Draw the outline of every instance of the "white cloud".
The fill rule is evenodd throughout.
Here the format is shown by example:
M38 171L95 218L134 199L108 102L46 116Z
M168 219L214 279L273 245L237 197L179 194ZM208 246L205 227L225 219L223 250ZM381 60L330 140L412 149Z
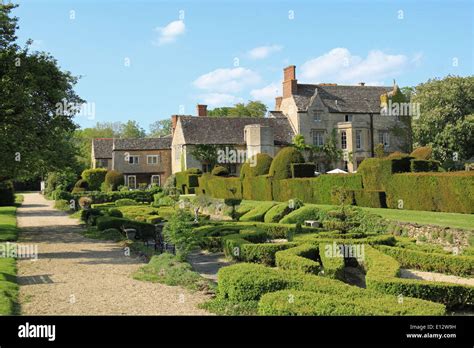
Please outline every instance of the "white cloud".
M267 57L272 53L280 51L283 47L279 45L272 45L268 46L262 46L254 48L248 52L248 56L253 59L263 59Z
M158 27L154 29L159 35L158 39L154 43L159 46L162 45L173 42L177 39L178 36L184 34L185 30L185 23L181 20L176 20L178 21L173 21L168 24L164 27Z
M207 90L218 93L234 93L239 92L244 88L259 83L261 79L258 73L246 68L238 67L239 68L227 69L217 69L201 76L196 79L193 84L200 89Z
M369 52L366 58L351 54L349 50L345 48L335 48L325 54L305 62L301 67L301 79L314 83L325 82L347 83L352 84L364 81L372 81L376 84L381 84L381 81L387 78L392 78L399 74L408 67L409 60L407 56L403 55L394 55L386 54L379 50L373 50Z
M259 100L263 102L267 102L274 101L275 97L276 97L282 94L281 89L281 83L272 83L260 89L255 89L251 90L250 94L254 100Z
M198 96L199 102L202 103L207 104L207 105L212 107L219 106L219 107L224 106L228 106L233 105L240 102L243 102L243 98L237 97L233 95L222 93L209 93L202 95Z

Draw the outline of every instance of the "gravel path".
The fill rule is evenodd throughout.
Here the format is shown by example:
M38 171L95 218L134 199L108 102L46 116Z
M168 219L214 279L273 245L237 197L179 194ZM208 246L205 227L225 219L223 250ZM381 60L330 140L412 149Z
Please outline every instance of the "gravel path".
M130 275L143 264L135 258L127 257L121 247L117 243L92 240L84 237L77 232L82 231L76 219L70 219L67 214L51 208L53 203L44 199L39 193L25 194L24 204L18 209L18 225L21 229L19 242L23 244L32 244L38 246L38 260L18 260L18 279L20 286L20 301L22 314L29 315L204 315L209 313L201 309L197 308L197 304L205 301L209 297L200 293L194 293L182 288L135 280Z
M403 278L416 279L437 282L445 282L465 285L469 285L474 286L474 278L465 278L452 275L448 275L439 273L422 271L409 269L400 269L400 277Z
M209 279L217 283L217 276L218 270L222 267L228 266L234 263L229 261L225 258L224 253L212 253L204 251L200 251L192 253L188 256L187 260L191 265L194 271L198 272L202 277Z

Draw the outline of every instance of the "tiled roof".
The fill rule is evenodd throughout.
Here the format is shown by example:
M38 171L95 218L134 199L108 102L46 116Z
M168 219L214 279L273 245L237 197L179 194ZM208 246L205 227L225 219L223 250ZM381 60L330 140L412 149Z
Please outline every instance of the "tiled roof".
M166 137L154 138L141 138L123 139L119 138L114 140L114 150L150 150L171 149L171 137L167 136Z
M226 144L245 145L244 134L244 129L245 125L258 124L265 126L271 126L274 130L274 136L275 144L287 144L291 143L293 133L287 119L285 118L263 118L241 117L213 117L191 116L179 116L186 144Z
M393 87L365 86L353 86L331 85L298 84L297 94L293 96L299 111L307 111L307 110L316 91L324 104L329 110L329 112L354 113L380 113L380 96L386 92L392 91Z
M97 159L111 159L112 157L112 147L113 139L111 138L95 138L97 139L93 139L93 147L94 157Z

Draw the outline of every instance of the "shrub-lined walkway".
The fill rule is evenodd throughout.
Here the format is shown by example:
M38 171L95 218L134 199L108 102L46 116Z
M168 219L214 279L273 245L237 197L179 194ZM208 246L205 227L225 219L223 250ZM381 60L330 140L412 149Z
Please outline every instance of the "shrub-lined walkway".
M18 226L21 228L19 242L38 245L38 261L18 260L18 281L20 285L20 301L22 314L29 315L49 314L68 315L111 315L116 314L143 315L199 315L208 314L204 310L197 308L198 303L204 302L208 297L200 293L193 293L185 289L161 284L144 282L132 279L131 274L143 265L140 261L126 256L122 248L115 243L88 239L80 235L81 228L76 220L69 218L67 214L51 208L53 203L46 200L39 193L25 194L25 203L17 210Z

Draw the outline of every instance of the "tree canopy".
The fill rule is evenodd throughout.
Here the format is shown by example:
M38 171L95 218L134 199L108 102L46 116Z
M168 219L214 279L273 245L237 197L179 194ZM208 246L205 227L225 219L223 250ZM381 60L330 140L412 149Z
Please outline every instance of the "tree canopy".
M250 101L246 104L242 103L238 103L231 107L219 107L208 111L208 116L217 117L264 117L267 111L267 107L263 103L259 101Z
M43 174L50 170L61 169L74 165L75 149L70 139L77 125L72 121L77 109L62 106L76 106L84 102L72 89L79 79L69 72L61 70L57 62L50 54L43 52L29 52L32 41L28 40L24 47L20 47L16 42L17 18L12 16L11 11L18 5L6 4L0 4L0 146L1 150L0 155L0 179L17 178L29 178Z

